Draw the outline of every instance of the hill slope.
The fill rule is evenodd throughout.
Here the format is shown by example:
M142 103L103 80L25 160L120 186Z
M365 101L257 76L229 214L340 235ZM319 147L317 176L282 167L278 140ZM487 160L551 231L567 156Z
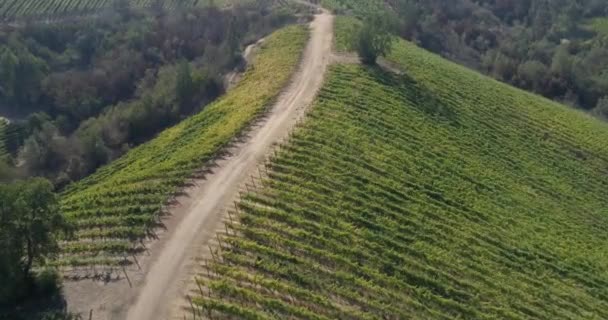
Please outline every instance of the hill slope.
M37 0L0 0L0 20L8 20L18 18L41 17L55 17L73 14L89 13L111 7L120 3L114 0L49 0L45 1ZM209 1L203 0L163 0L162 3L165 8L170 9L180 6L188 7L201 4L205 4ZM150 0L127 0L123 2L135 7L148 7L153 5L154 1Z
M51 20L64 17L75 17L79 15L85 15L93 13L102 13L106 10L114 8L126 7L137 8L149 8L161 5L164 10L184 9L198 6L202 7L211 6L225 7L237 3L242 3L251 2L255 0L221 0L0 0L0 21L8 21L22 19L47 19ZM282 0L273 0L276 4L281 5L287 4Z
M7 126L8 126L5 120L1 119L0 120L0 160L5 160L8 155L7 147L6 145L6 141L8 137Z
M157 225L165 203L182 189L186 180L215 156L255 118L261 115L286 84L295 70L308 36L306 28L302 26L292 26L279 30L268 37L259 53L237 87L198 114L163 132L156 138L130 151L124 156L85 179L73 185L62 194L61 207L67 218L77 226L76 240L63 244L63 256L54 264L75 266L90 265L112 265L126 263L125 254L143 249L136 241L148 236Z
M195 301L203 314L229 315L249 319L277 318L336 319L430 319L478 318L483 319L571 319L608 318L608 234L608 200L605 196L608 170L608 126L579 112L497 82L449 62L405 42L400 42L390 59L406 72L401 77L370 67L335 65L306 123L295 132L290 142L278 151L262 187L244 197L239 204L240 223L234 223L222 239L219 254L200 278L201 294Z

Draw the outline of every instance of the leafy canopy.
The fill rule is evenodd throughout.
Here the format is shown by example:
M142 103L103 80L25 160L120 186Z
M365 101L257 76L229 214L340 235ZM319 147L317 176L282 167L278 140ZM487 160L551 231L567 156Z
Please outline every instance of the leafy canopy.
M364 64L375 64L378 57L388 55L391 51L393 43L393 38L392 31L394 28L394 18L386 10L378 10L371 13L364 18L363 25L359 30L355 40L354 46Z
M58 203L50 182L40 178L35 178L30 180L0 185L0 284L0 305L14 301L27 293L32 283L31 270L35 262L43 266L46 258L53 256L59 250L55 236L57 230L66 230L67 225L59 211Z

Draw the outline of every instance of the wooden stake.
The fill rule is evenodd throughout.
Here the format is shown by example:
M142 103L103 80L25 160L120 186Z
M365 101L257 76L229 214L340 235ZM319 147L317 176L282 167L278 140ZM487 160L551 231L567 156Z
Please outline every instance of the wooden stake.
M136 257L135 253L132 253L132 255L133 259L138 267L138 270L142 270L142 269Z
M204 295L204 293L200 284L197 278L196 281L195 279L198 288L201 295L202 298Z
M220 251L222 247L222 243L220 239L219 233L216 233L216 237L218 241L219 247Z
M129 284L130 288L132 288L132 284L129 278L125 268L126 267L122 266L122 269Z
M187 296L188 301L189 300L192 312L194 317L193 319L196 319L196 309L195 311L194 306L191 298L188 294Z

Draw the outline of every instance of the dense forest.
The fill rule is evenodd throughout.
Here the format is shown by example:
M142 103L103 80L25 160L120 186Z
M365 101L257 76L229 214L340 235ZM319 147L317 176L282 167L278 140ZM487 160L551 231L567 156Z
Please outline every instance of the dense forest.
M112 10L107 10L93 18L76 20L68 23L42 23L0 28L0 115L11 120L5 131L13 133L3 141L10 156L0 169L0 175L5 179L32 176L44 176L60 188L89 174L102 165L115 159L134 146L148 140L163 129L196 112L224 91L223 75L244 65L241 52L245 45L254 41L280 26L293 21L298 8L291 6L274 10L272 1L257 1L222 9L214 7L167 10L160 4L144 10L131 8L126 1L118 1Z
M608 118L608 3L604 0L389 0L384 0L384 5L393 11L398 34L429 50L492 76L497 79L570 105L590 111L604 118ZM353 11L358 15L365 15L375 1L366 2L347 0L325 0L343 12Z

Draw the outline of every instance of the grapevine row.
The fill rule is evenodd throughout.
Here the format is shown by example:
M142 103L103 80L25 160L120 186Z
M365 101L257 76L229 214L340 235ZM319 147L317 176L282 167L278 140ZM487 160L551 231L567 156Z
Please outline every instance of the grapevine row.
M197 279L198 294L192 299L195 314L207 318L288 319L445 319L464 318L487 319L575 319L608 317L608 258L602 253L608 250L605 187L608 150L602 142L608 138L608 127L595 119L549 101L499 83L439 58L406 42L399 42L389 59L402 67L406 74L399 77L376 68L335 65L307 120L273 156L261 187L244 195L237 203L225 233L219 234L219 244Z
M242 132L250 122L262 113L286 83L297 65L301 51L307 39L307 30L302 26L291 26L278 31L269 37L253 63L255 67L248 70L239 85L218 101L206 107L202 112L163 132L157 138L134 149L121 158L78 183L70 186L61 196L61 210L75 228L74 237L64 240L61 259L56 264L61 265L86 266L90 263L129 263L124 254L145 250L143 240L149 237L154 238L156 229L162 225L162 217L175 198L186 185L193 182L190 178L203 167L210 164L221 149Z

